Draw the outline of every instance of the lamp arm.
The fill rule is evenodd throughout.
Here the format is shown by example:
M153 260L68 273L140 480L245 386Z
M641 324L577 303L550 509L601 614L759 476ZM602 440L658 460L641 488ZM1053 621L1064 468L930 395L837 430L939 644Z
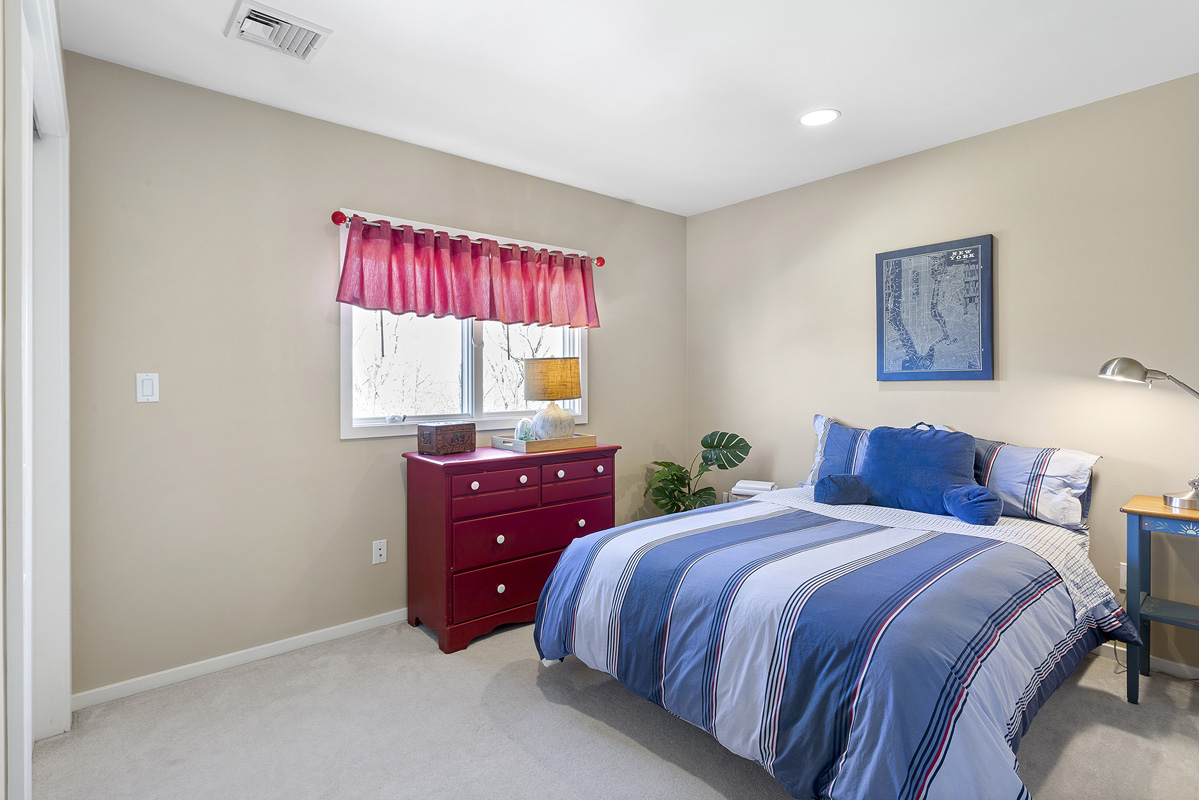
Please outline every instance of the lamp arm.
M1168 374L1164 377L1193 396L1199 399L1199 391L1197 391L1171 375Z

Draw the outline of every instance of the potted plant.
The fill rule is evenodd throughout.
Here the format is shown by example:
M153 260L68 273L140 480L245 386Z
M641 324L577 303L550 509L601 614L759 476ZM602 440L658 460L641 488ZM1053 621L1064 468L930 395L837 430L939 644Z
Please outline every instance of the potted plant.
M714 431L701 438L701 452L696 455L689 470L678 463L667 461L656 461L652 463L660 468L654 472L644 492L663 513L668 514L710 506L716 503L717 496L714 487L696 487L697 481L706 473L714 469L726 470L741 464L749 454L752 445L735 433ZM701 461L696 471L696 460Z

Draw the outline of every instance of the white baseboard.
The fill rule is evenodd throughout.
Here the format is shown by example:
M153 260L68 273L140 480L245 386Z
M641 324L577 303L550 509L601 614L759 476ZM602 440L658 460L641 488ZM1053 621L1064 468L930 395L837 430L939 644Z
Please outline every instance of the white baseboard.
M71 699L72 711L176 683L236 666L249 663L368 630L404 621L408 618L407 607L381 614L196 662L74 694Z
M1192 680L1199 679L1199 668L1155 656L1150 656L1150 669L1158 671L1186 680ZM1116 655L1107 642L1099 648L1100 655L1110 659L1115 659ZM1127 651L1124 643L1115 643L1117 648L1124 653L1120 661L1127 665Z

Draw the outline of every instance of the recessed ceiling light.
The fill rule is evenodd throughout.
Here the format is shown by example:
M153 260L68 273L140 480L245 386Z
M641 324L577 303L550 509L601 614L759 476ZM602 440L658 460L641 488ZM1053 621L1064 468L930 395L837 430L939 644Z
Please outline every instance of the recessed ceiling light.
M820 109L808 112L802 115L799 120L802 125L809 126L818 126L827 124L832 122L840 116L840 112L835 109Z

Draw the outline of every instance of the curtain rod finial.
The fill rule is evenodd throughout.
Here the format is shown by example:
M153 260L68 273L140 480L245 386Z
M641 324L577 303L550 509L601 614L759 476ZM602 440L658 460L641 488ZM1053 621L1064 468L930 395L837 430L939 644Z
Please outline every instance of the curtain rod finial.
M331 217L332 221L335 225L341 226L347 221L347 217L344 213L339 210L332 213Z
M595 258L593 263L597 266L600 267L604 266L606 260L601 256Z

